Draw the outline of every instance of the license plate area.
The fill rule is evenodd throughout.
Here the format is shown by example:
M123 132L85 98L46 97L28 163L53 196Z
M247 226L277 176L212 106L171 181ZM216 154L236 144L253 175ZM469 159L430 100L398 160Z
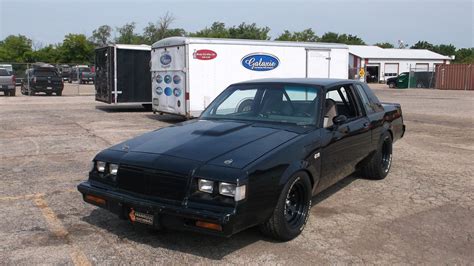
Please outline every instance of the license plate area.
M153 213L147 212L148 213L137 211L132 208L130 208L129 217L130 221L150 225L154 225L154 220L155 218Z
M47 90L52 90L52 87L47 87Z

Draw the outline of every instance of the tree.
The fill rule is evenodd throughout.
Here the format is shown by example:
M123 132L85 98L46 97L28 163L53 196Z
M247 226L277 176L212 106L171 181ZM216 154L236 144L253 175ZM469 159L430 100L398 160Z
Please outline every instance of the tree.
M442 44L438 45L436 45L432 51L443 55L448 56L455 55L456 53L456 48L455 46L451 44L448 45Z
M319 38L311 28L309 28L299 32L291 32L287 30L286 30L279 36L274 40L281 41L287 41L308 42L314 42L318 41Z
M88 39L97 47L101 47L106 45L112 42L110 38L111 37L112 29L110 26L106 25L102 25L93 31L92 36Z
M418 42L411 46L410 49L421 49L434 50L434 45L426 41L418 41Z
M332 32L327 32L318 40L322 42L335 43L342 43L352 45L365 45L365 42L359 37L355 35L347 34L340 34Z
M373 45L377 46L381 48L394 48L394 45L388 42L380 42Z
M32 52L29 56L28 61L31 62L39 62L56 63L60 61L61 59L61 55L59 50L57 46L53 45L49 45L42 48Z
M67 34L61 46L58 47L60 54L60 62L67 63L88 63L93 61L94 53L94 47L92 43L88 41L85 35L81 34Z
M147 27L144 28L143 38L144 42L151 45L155 42L168 37L177 36L185 36L185 30L180 28L171 29L170 26L174 20L174 17L167 12L163 17L160 18L158 22L154 24L150 22Z
M119 27L116 29L119 34L115 41L120 44L139 44L143 43L143 39L141 35L135 34L135 22L131 22L124 25L125 26Z
M7 37L2 41L0 41L0 61L7 62L25 62L25 53L32 51L32 43L31 39L27 38L26 36L20 35L11 35Z
M455 56L455 62L458 63L466 63L473 64L474 62L474 48L462 48L457 50Z
M210 28L207 27L202 30L198 31L194 33L190 33L189 36L194 37L222 38L245 39L265 40L269 40L270 36L268 34L271 28L265 27L259 27L254 23L250 24L242 23L240 25L231 27L230 28L226 27L224 23L220 22L214 22Z
M190 33L189 36L194 37L198 37L219 38L229 38L229 32L224 23L220 22L214 22L209 29L208 27L207 27L202 30L198 31L194 33Z

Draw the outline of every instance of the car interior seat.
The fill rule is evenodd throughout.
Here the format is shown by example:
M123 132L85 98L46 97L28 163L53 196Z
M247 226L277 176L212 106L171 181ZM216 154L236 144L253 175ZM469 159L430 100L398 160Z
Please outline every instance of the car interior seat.
M324 128L331 127L333 124L333 118L337 116L337 112L336 103L334 100L330 99L326 99L325 102L324 124Z

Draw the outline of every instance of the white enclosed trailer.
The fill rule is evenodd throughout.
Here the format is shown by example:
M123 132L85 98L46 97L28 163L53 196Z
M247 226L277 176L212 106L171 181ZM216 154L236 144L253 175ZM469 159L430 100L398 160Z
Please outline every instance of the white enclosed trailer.
M288 78L297 77L320 78L348 78L348 65L349 57L348 46L340 44L266 41L200 38L172 37L158 41L152 45L151 58L153 112L168 113L192 117L198 116L220 92L233 83L254 79L265 78Z

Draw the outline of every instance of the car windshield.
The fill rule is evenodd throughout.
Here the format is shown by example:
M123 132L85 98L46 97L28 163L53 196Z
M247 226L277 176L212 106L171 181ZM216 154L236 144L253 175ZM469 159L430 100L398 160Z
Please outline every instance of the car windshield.
M262 122L291 123L298 125L315 125L317 115L319 100L319 92L318 88L306 85L282 84L273 84L237 85L231 86L218 96L208 107L200 117L204 119L220 119L243 120Z
M57 72L55 70L51 69L52 70L48 69L37 69L36 71L35 69L34 75L35 75L39 77L40 77L57 76Z
M10 74L8 70L3 68L0 68L0 76L10 76Z

